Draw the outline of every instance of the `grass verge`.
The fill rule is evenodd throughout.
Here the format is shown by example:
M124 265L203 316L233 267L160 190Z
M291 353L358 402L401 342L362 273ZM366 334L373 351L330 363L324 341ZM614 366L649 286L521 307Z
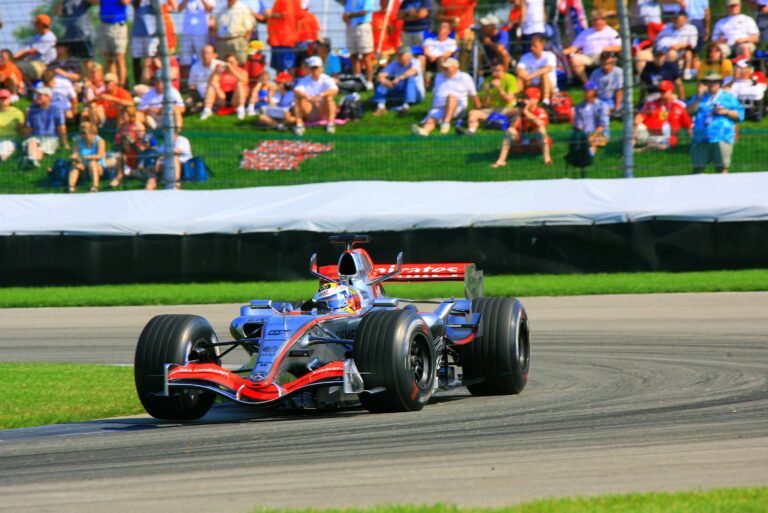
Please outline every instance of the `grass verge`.
M138 414L144 412L136 395L133 382L133 369L128 367L76 364L0 363L0 390L4 390L0 412L0 429L8 429L126 415Z
M295 301L307 299L315 290L316 282L308 280L287 282L226 282L198 284L142 284L63 287L12 287L0 288L0 308L26 307L120 306L129 305L152 305L242 303L251 299L264 298ZM613 274L488 276L485 281L486 296L550 296L655 293L743 291L768 291L768 269L672 273L617 273ZM387 284L388 295L421 299L458 296L463 294L461 283L423 283L419 284Z

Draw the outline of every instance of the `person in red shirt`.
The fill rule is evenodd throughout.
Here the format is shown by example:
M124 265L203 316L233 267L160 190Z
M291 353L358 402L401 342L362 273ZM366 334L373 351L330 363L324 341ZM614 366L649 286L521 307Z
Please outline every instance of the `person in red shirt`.
M373 39L376 52L378 58L388 58L395 53L401 45L401 36L404 22L396 17L400 6L400 0L393 0L393 4L390 10L390 15L387 20L386 14L390 0L380 0L380 10L373 13L372 18L372 25Z
M668 80L660 82L659 88L662 96L646 103L635 118L634 123L634 142L637 147L645 145L645 149L665 150L677 144L678 134L682 128L686 129L690 138L693 124L692 120L687 111L685 102L678 99L674 93L674 84Z
M471 68L474 40L475 35L471 28L474 23L474 10L477 3L476 0L444 0L438 12L438 20L441 22L445 21L450 23L459 49L459 61L462 70L467 71Z
M120 111L122 107L134 106L133 98L130 92L118 85L118 76L114 73L106 73L104 76L104 89L100 92L95 92L93 100L82 114L83 119L87 119L97 127L101 127L105 126L113 128L117 126L120 115Z
M499 157L491 167L496 168L506 166L508 154L511 150L522 153L535 152L541 151L545 165L553 164L550 153L552 142L546 130L549 120L547 111L538 105L541 98L541 90L531 87L518 96L518 102L524 104L511 117L511 123L505 135Z
M292 71L296 66L296 57L295 48L297 40L298 22L301 11L301 0L276 0L267 19L268 43L271 48L271 67L278 72L285 71Z
M301 62L309 56L315 54L315 43L320 40L320 35L321 29L320 24L316 16L307 9L302 8L298 16L297 23L296 46L296 58L297 62Z

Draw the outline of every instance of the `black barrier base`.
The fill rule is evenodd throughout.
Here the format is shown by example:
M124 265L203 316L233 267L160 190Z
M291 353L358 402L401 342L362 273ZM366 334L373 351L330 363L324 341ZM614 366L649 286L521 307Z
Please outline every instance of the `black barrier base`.
M401 249L407 262L473 261L488 274L576 273L655 271L685 271L765 267L768 262L768 222L704 223L653 221L651 222L582 226L527 226L523 227L440 229L372 233L373 241L367 247L376 262L391 263ZM309 256L317 251L320 264L336 263L339 247L328 243L326 234L310 232L278 232L232 235L214 234L187 236L22 236L0 237L0 284L5 285L33 285L265 280L308 279Z

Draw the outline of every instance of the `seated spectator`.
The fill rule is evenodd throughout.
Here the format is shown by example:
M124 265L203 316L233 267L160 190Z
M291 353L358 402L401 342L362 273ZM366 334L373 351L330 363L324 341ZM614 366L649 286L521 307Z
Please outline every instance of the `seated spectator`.
M420 61L414 58L410 47L402 46L398 49L397 58L381 70L378 75L378 81L373 100L377 108L373 115L378 116L386 114L386 105L387 101L401 105L400 113L404 114L409 111L410 105L423 102L425 94L424 78Z
M295 99L295 95L291 84L293 79L289 73L285 72L281 72L277 76L275 80L277 88L273 96L274 105L265 106L258 118L259 123L267 126L276 128L281 131L287 130L287 126L295 125L296 119L293 113Z
M104 77L104 86L103 91L99 92L94 91L92 100L83 111L82 117L87 119L98 128L105 127L112 129L117 127L121 109L130 106L134 105L133 98L130 92L118 85L118 76L114 73L107 73Z
M740 57L736 59L735 73L733 82L730 89L731 93L739 99L742 103L762 100L766 91L766 84L760 82L753 76L754 69L751 63L746 59Z
M575 107L574 118L574 131L582 133L586 135L590 145L591 156L595 156L599 147L603 147L607 145L610 137L610 108L597 97L597 84L588 81L584 87L584 100Z
M52 91L51 104L63 112L68 122L74 120L78 112L78 97L73 85L68 79L55 75L53 71L47 70L42 75L42 80L43 85Z
M678 62L681 58L684 64L683 71L683 80L691 80L695 72L693 65L693 58L698 39L698 29L688 21L688 17L685 11L681 10L677 14L674 22L667 24L661 32L657 35L654 43L654 47L667 52L667 60L670 62Z
M342 71L342 64L339 56L331 53L331 43L330 39L326 38L316 44L317 55L323 60L324 65L323 72L336 80Z
M68 178L68 189L70 193L76 192L76 185L81 173L87 173L92 183L90 192L98 192L100 179L106 168L106 145L104 139L100 137L96 126L84 120L80 125L79 136L75 138L70 158L71 166Z
M666 52L660 49L654 49L653 61L649 62L645 67L640 75L640 97L642 102L649 101L648 95L657 95L659 92L659 86L663 80L668 80L674 83L677 88L679 98L685 98L685 94L679 66L676 62L668 62L666 58Z
M216 0L182 0L179 4L178 10L184 13L182 24L182 34L180 38L180 72L183 83L189 77L190 69L194 57L197 63L204 59L204 49L209 43L209 28L211 20L211 14L216 6ZM201 95L201 102L205 91ZM188 86L191 90L193 86Z
M401 38L404 20L398 18L398 13L400 5L400 0L395 0L392 8L390 11L388 20L386 19L389 2L389 0L380 0L380 9L372 14L372 29L374 45L380 50L378 53L382 58L388 58L396 53L401 44ZM327 67L328 62L327 58L321 55ZM326 69L326 73L331 76L335 76Z
M149 183L150 179L154 178L156 186L158 173L157 164L159 157L156 139L151 135L145 133L143 136L135 141L135 147L138 152L136 160L136 167L131 169L125 168L125 178L134 178L145 181L145 188Z
M304 122L326 121L326 131L330 134L335 133L335 124L337 107L334 99L339 90L334 80L323 72L323 61L317 56L313 56L306 59L305 63L309 70L308 74L299 79L295 87L295 101L294 112L296 119L296 125L293 132L300 137L305 133Z
M593 71L590 76L590 81L597 84L598 98L608 105L612 113L619 114L622 110L623 88L623 72L621 68L615 65L616 61L615 55L605 51L601 56L601 66Z
M140 154L148 148L156 147L156 142L151 135L147 135L145 126L137 121L137 112L135 106L121 108L115 139L118 158L116 164L117 174L110 184L112 188L118 187L124 178L132 176L133 172L138 169L139 159Z
M494 15L489 15L480 19L481 29L480 35L485 54L491 63L500 62L504 65L506 71L509 69L511 58L508 50L509 44L509 34L504 30L499 27L501 21Z
M143 96L137 107L139 113L138 120L150 129L159 129L164 128L163 123L163 105L164 85L161 74L158 72L155 77L153 87L148 90ZM183 125L183 114L186 108L183 99L178 90L171 88L171 99L173 107L173 128L180 129Z
M57 39L55 34L50 30L51 20L49 16L45 14L38 14L33 21L33 26L35 30L35 34L32 38L29 45L15 54L14 58L18 67L21 71L26 82L30 85L40 79L48 64L56 59L56 54L55 48Z
M572 45L564 49L563 54L569 56L573 71L584 84L587 80L586 67L595 66L599 64L600 55L604 52L618 53L621 49L621 41L618 32L607 24L604 12L599 9L595 9L592 14L592 26L582 32L577 36Z
M759 40L759 29L754 19L741 13L741 0L726 0L728 15L721 19L716 23L712 33L712 41L719 44L723 52L724 57L728 58L732 56L743 56L750 60Z
M181 170L183 165L193 157L190 141L175 129L173 138L174 150L174 168L175 178L174 189L181 189ZM146 190L156 190L159 179L163 176L164 170L165 148L165 143L158 148L158 158L155 165L155 173L148 178L146 185Z
M246 112L248 116L256 116L259 110L273 104L273 98L277 88L276 84L271 81L271 77L268 71L263 71L259 78L253 87L248 102Z
M692 121L687 111L685 102L678 99L674 93L674 84L669 81L663 81L660 85L661 96L646 103L634 119L634 144L642 149L655 150L664 150L676 146L680 130L685 128L691 136Z
M724 58L723 51L719 44L715 43L710 43L706 49L706 57L700 64L697 74L700 78L701 77L714 73L718 74L724 77L733 77L733 64L731 60Z
M12 93L6 89L0 89L0 161L5 161L16 151L16 142L18 137L21 133L24 125L24 113L17 108L11 105L11 101Z
M18 97L25 94L26 88L22 73L15 64L12 53L7 48L0 50L0 88L4 88L8 90L12 93L12 102L18 101Z
M545 165L551 165L552 161L550 152L552 143L551 139L546 130L549 120L547 111L538 105L541 95L540 89L532 88L525 89L525 93L519 95L519 99L524 105L515 117L506 132L498 159L491 167L497 168L506 166L509 153L514 146L523 151L541 151Z
M468 98L472 99L474 107L478 109L481 107L474 81L470 75L459 70L459 62L454 58L448 58L443 63L443 73L436 76L432 107L423 121L423 126L413 125L412 130L414 135L427 136L440 124L440 133L447 134L450 130L450 122L460 116L468 107Z
M526 89L533 87L540 89L541 93L542 101L545 105L550 103L552 95L558 90L557 83L557 60L556 55L552 52L545 50L546 44L546 38L540 35L536 35L532 37L530 45L530 51L524 54L518 63L516 69L517 77L521 82L521 89Z
M59 150L59 142L69 151L64 113L59 109L51 105L52 90L45 87L39 87L35 92L34 102L27 111L25 126L22 133L25 138L24 144L26 157L36 168L45 155L54 155Z
M697 174L703 172L709 163L714 162L716 171L720 173L728 173L731 163L736 132L736 124L744 119L744 110L737 98L730 93L722 89L722 76L712 73L703 78L698 87L697 94L688 102L688 112L694 119L693 137L690 151L693 167L693 172Z
M162 70L162 60L158 57L144 59L143 64L141 78L141 82L143 85L152 83L154 76ZM177 59L174 55L169 55L170 71L170 76L172 87L179 91L181 90L180 65ZM143 94L147 89L140 90L138 85L134 88Z
M506 71L502 63L497 63L493 65L491 77L483 82L479 94L481 108L470 110L468 117L468 125L466 130L457 128L458 134L474 135L482 122L487 120L494 113L511 116L516 106L516 100L520 85L516 77Z
M69 45L63 41L58 41L56 45L56 58L48 64L47 70L54 72L57 75L70 81L78 93L82 92L83 84L83 71L80 59L70 56L69 51Z
M451 31L451 24L447 22L441 22L436 37L431 37L426 39L423 44L423 55L419 57L425 74L426 82L426 87L429 87L429 73L437 73L441 71L444 60L453 56L457 51L457 45L455 39L450 37Z
M219 60L213 45L207 44L202 47L202 57L193 64L189 70L187 87L189 93L185 103L187 107L187 111L191 113L199 113L203 108L207 90L211 75L223 64L223 61Z
M93 62L86 70L86 78L83 87L83 104L87 109L95 101L96 97L103 93L106 89L106 85L104 79L103 67L99 63Z
M211 116L214 103L220 109L227 106L236 108L237 119L244 119L246 114L245 106L248 92L248 73L239 63L234 54L228 54L224 61L210 77L206 93L204 107L199 119L206 120Z

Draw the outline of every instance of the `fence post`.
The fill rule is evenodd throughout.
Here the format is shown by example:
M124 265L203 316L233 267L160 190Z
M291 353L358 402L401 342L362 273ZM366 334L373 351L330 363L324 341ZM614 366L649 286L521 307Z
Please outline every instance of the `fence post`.
M632 141L633 137L634 118L633 107L633 62L631 52L631 40L629 18L629 11L626 0L617 0L616 5L620 24L621 50L623 78L623 173L625 178L634 178L634 158Z
M171 94L172 85L170 74L170 60L166 36L166 29L163 18L160 0L151 0L151 4L155 12L155 16L157 28L157 35L159 39L159 51L161 59L161 70L164 87L163 100L164 152L164 160L163 173L166 189L173 189L175 184L175 169L174 158L175 154L174 133L176 127L174 126L173 105Z

